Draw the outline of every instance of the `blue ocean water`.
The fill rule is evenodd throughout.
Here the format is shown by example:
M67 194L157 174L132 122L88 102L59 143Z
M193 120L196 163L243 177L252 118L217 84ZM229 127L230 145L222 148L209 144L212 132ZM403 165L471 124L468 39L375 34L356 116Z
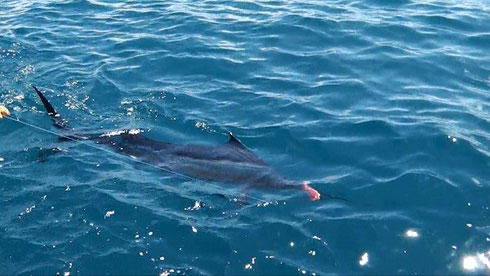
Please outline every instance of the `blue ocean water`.
M0 274L52 274L226 275L423 274L489 274L490 270L490 4L487 0L441 1L426 0L294 1L269 0L141 1L66 0L56 1L0 1L0 104L6 104L17 118L57 133L30 86L37 84L74 129L92 132L138 127L153 139L178 143L217 145L227 141L226 131L232 131L243 143L282 174L293 180L309 180L319 192L344 198L312 202L300 191L250 190L246 203L239 204L243 189L231 185L187 180L78 143L59 143L56 136L6 119L0 123L0 209ZM62 151L56 155L50 149L57 147Z

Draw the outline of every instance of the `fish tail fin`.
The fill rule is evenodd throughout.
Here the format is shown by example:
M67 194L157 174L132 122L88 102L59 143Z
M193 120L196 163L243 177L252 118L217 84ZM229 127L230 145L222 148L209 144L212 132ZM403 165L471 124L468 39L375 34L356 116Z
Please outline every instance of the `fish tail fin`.
M45 97L42 93L36 86L32 85L33 89L34 89L41 100L45 108L48 113L48 115L52 116L56 116L58 114L53 107Z
M52 119L55 126L59 128L66 129L67 127L67 122L61 119L59 115L47 99L43 94L36 86L32 85L33 88L41 100L48 114Z
M316 190L310 186L309 187L310 182L308 181L303 181L302 186L303 190L305 190L308 195L308 196L312 201L316 201L320 200L321 196L321 194Z

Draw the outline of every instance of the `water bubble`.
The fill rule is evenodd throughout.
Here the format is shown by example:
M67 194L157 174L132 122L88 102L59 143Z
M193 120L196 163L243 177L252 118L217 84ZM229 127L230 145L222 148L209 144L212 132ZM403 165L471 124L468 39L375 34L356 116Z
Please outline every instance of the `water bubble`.
M359 261L359 263L361 266L365 266L369 261L369 257L367 252L364 252Z
M415 238L419 236L418 232L415 231L411 229L410 229L406 231L405 235L410 238Z
M107 211L104 217L104 218L108 218L115 214L115 211L113 210L109 210L111 211Z
M466 270L475 270L477 267L477 262L475 257L471 256L465 256L463 260L463 268Z

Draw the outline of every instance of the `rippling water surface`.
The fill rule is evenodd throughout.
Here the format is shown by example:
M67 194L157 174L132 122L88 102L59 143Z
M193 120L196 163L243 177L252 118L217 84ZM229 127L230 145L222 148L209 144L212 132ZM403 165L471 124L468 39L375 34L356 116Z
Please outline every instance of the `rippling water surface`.
M76 129L94 132L138 127L154 140L215 145L225 142L228 129L279 172L293 180L310 180L319 191L347 199L310 202L302 192L251 190L245 203L240 204L242 189L231 185L189 181L77 143L58 143L56 136L4 119L0 124L0 154L5 160L0 167L0 274L228 274L286 274L290 275L365 274L490 273L490 4L487 0L451 1L402 0L398 1L261 1L128 1L121 3L100 0L22 1L0 0L0 103L7 104L16 117L49 130L56 131L29 85L40 86L57 109ZM63 152L55 154L49 149L59 147Z

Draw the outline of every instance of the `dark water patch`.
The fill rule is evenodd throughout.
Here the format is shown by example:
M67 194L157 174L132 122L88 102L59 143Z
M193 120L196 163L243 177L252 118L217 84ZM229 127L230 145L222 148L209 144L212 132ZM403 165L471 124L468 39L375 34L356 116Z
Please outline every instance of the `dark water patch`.
M92 96L92 100L94 105L101 105L106 107L115 106L115 104L120 102L121 96L121 91L113 81L102 75L91 84L90 93ZM98 70L103 70L103 66Z
M467 36L464 41L466 45L470 46L474 45L478 45L479 47L484 48L490 47L490 34L486 33L478 33L480 34L475 34Z
M163 48L165 44L163 43L156 37L146 36L148 37L140 37L124 41L117 43L114 44L114 48L118 51L125 50L138 49L138 51L142 51L143 48L145 52L146 51L159 50Z
M446 211L452 210L454 212L465 207L465 203L464 199L453 184L442 179L437 175L430 172L421 172L419 173L406 173L390 181L375 184L360 188L359 191L365 199L369 198L373 203L378 202L382 205L390 205L397 209L404 209L410 211L407 207L418 208L433 208L438 209L438 204L443 204ZM391 196L386 197L382 196L381 190L388 190L392 191ZM444 189L445 192L441 194Z
M90 13L95 11L100 12L106 11L110 9L104 5L98 4L93 1L83 0L67 0L69 1L65 1L52 4L48 5L47 8L50 9L50 8L59 9L64 11L69 10L75 11L78 13Z
M402 24L378 24L374 25L372 24L365 27L363 30L366 35L371 37L381 39L385 38L388 40L392 40L403 42L416 41L419 45L423 43L429 39L429 36L425 35L417 30L418 29L411 28Z
M376 120L374 121L365 121L353 123L345 123L332 127L331 132L337 135L343 135L351 137L360 136L367 136L371 137L381 135L388 137L398 137L397 133L393 126L387 122L383 121Z
M389 1L377 0L370 3L368 4L372 5L376 5L377 7L386 8L398 8L396 9L402 8L407 5L409 5L413 3L413 1L409 0L393 1Z
M427 15L425 16L417 18L428 23L430 26L434 26L440 28L444 30L449 30L468 31L472 31L474 30L473 25L468 22L463 21L450 16L451 15Z

